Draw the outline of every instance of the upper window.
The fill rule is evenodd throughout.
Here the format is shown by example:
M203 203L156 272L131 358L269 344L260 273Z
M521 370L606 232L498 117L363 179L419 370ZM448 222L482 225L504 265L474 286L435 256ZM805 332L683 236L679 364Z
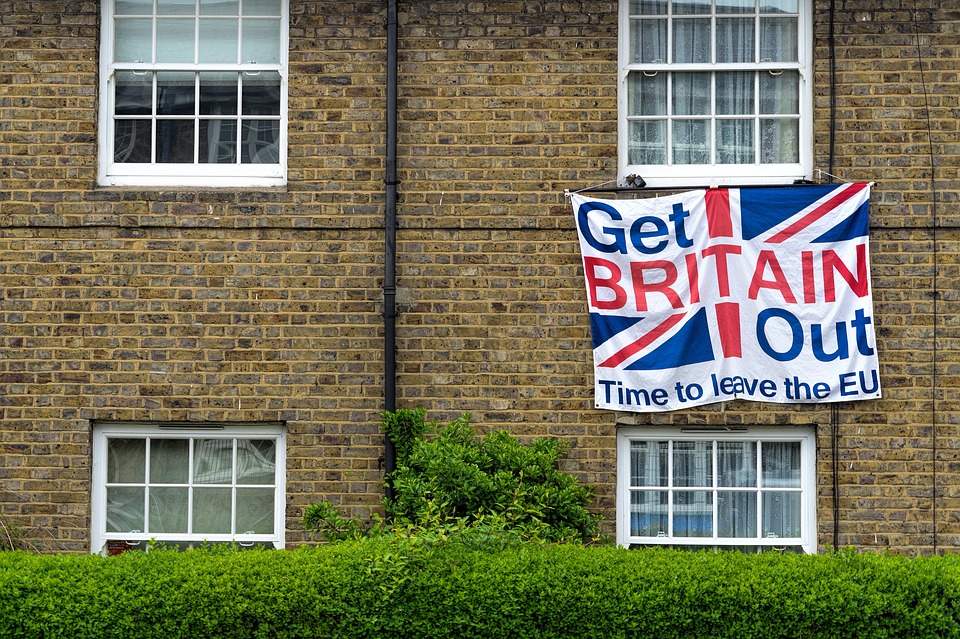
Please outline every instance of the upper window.
M749 551L772 550L815 553L815 435L812 429L793 429L726 431L654 431L643 429L623 429L618 434L618 542L623 545L664 545L689 548L722 548Z
M620 121L621 175L639 174L651 186L714 184L742 182L789 182L809 175L812 152L810 80L811 37L809 0L632 0L620 3L621 64Z
M207 186L266 186L283 184L285 176L286 129L287 0L105 0L103 4L103 40L101 44L101 120L100 183L112 185Z
M182 424L159 425L113 423L94 425L93 470L92 548L94 552L118 553L131 549L145 549L149 541L184 549L204 543L235 542L242 547L265 546L282 547L284 543L284 435L282 426L269 424L190 427Z

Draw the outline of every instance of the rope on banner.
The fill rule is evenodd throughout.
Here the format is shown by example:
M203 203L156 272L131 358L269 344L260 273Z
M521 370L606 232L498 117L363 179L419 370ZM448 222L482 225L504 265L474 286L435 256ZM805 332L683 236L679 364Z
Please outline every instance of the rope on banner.
M816 169L817 175L817 179L822 181L822 177L825 175L831 178L847 183L852 183L852 181L840 177L828 172L818 168Z
M568 189L565 189L564 192L565 197L570 197L575 194L592 189L599 188L617 182L617 179L611 180L583 188L572 192Z

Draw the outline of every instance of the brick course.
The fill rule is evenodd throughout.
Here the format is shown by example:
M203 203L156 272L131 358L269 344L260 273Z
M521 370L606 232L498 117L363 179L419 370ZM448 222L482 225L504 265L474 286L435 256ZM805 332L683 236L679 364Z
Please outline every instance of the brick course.
M91 419L285 421L288 427L288 542L298 544L301 509L322 494L361 517L376 508L382 495L378 415L382 407L382 307L385 2L290 1L289 185L271 190L144 189L96 187L99 2L36 0L0 3L0 513L17 519L50 549L82 551L89 545L90 423ZM771 406L736 401L684 413L621 416L592 409L589 329L573 220L562 191L607 182L617 175L617 2L400 2L398 403L425 406L432 420L446 421L468 410L482 430L505 428L524 438L555 435L571 445L566 467L596 487L607 533L613 530L616 425L817 424L820 546L834 540L830 406ZM908 3L837 0L834 24L836 126L830 160L829 2L817 0L814 13L815 166L847 180L875 181L871 235L877 330L884 400L839 405L839 543L917 553L952 550L960 541L957 332L960 176L956 137L960 100L960 13L931 1Z

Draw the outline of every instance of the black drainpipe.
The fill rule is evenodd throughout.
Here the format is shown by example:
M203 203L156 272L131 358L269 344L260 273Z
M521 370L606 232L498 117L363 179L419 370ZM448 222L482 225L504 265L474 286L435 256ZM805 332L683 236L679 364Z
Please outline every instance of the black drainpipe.
M388 0L387 22L386 109L385 205L384 222L385 231L383 300L384 308L384 411L396 411L396 239L397 217L397 104L398 39L397 34L397 0ZM385 492L387 499L393 499L393 488L389 476L396 468L396 452L392 441L385 436L384 452Z

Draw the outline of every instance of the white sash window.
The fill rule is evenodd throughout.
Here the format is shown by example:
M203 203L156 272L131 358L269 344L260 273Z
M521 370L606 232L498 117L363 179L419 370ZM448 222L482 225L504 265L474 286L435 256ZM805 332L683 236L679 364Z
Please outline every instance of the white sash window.
M809 0L631 0L620 3L620 156L621 176L639 174L650 186L695 185L734 183L787 183L810 175L812 156L811 97L811 8Z
M103 40L101 44L101 106L100 183L112 185L205 186L267 186L284 184L286 160L287 0L110 0L103 2Z
M133 549L146 550L149 542L182 549L205 543L235 542L241 547L284 547L285 441L283 426L272 424L240 425L215 425L103 423L94 425L93 457L92 552L115 554Z
M664 545L681 548L722 548L748 551L815 552L815 434L812 428L778 429L706 432L685 432L678 430L621 429L618 435L618 542L625 546Z

